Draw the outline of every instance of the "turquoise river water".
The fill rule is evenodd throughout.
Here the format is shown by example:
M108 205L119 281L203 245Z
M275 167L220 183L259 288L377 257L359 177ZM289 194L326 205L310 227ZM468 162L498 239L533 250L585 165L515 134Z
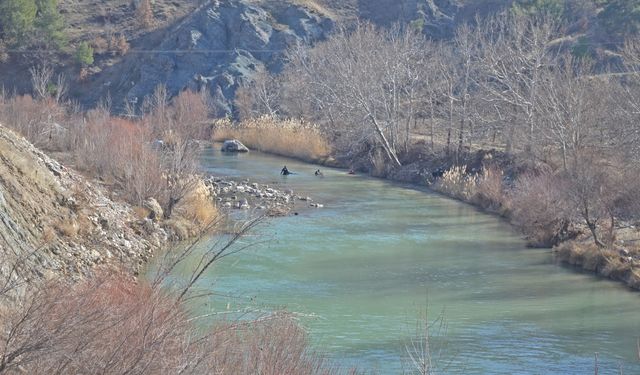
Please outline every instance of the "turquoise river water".
M598 353L600 374L640 374L637 345L640 334L640 297L618 284L555 265L549 249L529 249L511 226L498 218L480 212L469 206L427 191L362 176L351 176L340 170L322 168L325 176L321 179L312 175L317 166L254 152L240 155L224 155L209 149L203 162L205 172L223 176L247 178L283 189L288 187L325 205L322 209L301 209L299 215L271 219L257 228L255 239L260 243L250 249L224 259L200 281L199 287L216 292L211 302L197 308L214 311L243 309L274 310L283 308L300 314L315 348L337 364L382 374L410 373L405 350L415 332L416 323L426 310L430 319L443 315L448 327L433 338L431 345L444 354L437 356L439 366L446 374L594 374L594 354ZM285 164L298 175L279 176L279 171ZM189 273L187 267L176 272L177 279Z

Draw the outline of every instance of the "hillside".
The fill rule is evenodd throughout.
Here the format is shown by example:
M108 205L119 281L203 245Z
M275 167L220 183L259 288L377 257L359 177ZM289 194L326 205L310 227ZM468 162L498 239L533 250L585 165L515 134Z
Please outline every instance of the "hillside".
M209 0L201 2L194 0L106 0L59 0L58 9L64 21L64 31L68 44L57 52L49 44L43 48L36 32L34 46L12 46L5 42L6 62L0 64L0 84L10 92L27 93L31 91L29 68L44 63L53 65L67 77L68 96L89 109L109 96L115 112L122 112L127 102L139 106L158 84L166 83L169 94L174 95L186 88L196 89L206 87L214 99L218 116L234 113L233 100L238 86L252 80L256 72L264 69L278 73L285 61L285 49L298 44L308 45L324 39L337 28L351 25L360 19L385 27L398 24L410 25L432 39L450 39L457 26L466 22L475 22L475 17L495 14L507 9L517 9L524 13L544 12L558 18L565 25L563 32L571 43L573 52L582 55L590 55L608 65L625 37L636 33L639 16L633 7L636 2L554 0L550 1L448 0ZM93 49L93 62L84 65L77 61L76 53L83 42ZM150 11L146 18L141 18L140 8L148 2ZM0 62L4 46L0 42Z
M122 267L136 273L139 267L164 239L163 232L150 223L143 228L139 226L130 207L123 203L110 199L109 194L104 188L95 184L41 152L23 138L0 125L0 248L3 264L0 273L3 283L9 278L18 289L25 282L31 282L56 276L81 277L97 266Z

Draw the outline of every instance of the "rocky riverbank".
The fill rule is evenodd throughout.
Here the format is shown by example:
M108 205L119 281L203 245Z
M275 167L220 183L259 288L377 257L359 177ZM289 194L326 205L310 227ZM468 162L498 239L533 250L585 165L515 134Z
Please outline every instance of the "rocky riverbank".
M88 179L43 153L22 137L0 125L0 255L2 259L0 278L7 285L16 284L15 293L19 294L24 287L42 281L58 277L77 279L90 274L95 267L122 268L135 275L152 254L166 242L167 234L158 224L147 220L140 220L131 206L118 199L107 187Z
M204 180L205 185L209 189L210 195L216 202L219 208L225 209L229 211L236 210L253 210L261 212L268 216L285 216L304 208L322 208L323 204L314 201L311 197L295 192L290 189L277 189L267 184L261 184L247 179L237 180L211 176Z

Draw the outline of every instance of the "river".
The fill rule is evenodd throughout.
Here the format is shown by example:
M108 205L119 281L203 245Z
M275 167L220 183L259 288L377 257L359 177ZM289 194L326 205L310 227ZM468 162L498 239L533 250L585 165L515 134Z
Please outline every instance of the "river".
M434 193L363 176L351 176L340 170L323 168L324 178L314 177L313 172L317 166L254 152L238 155L223 155L210 149L203 157L204 170L217 175L249 178L281 188L288 187L323 204L325 208L300 210L299 215L271 219L259 227L254 238L261 243L250 249L225 259L208 273L198 286L215 292L212 303L197 307L213 311L243 309L273 310L283 308L301 314L316 349L326 354L338 365L384 374L401 373L409 368L402 358L420 317L426 310L430 321L442 315L447 324L431 341L440 368L451 374L594 374L594 353L598 352L600 374L618 374L620 365L625 374L640 374L636 342L640 334L640 300L636 294L615 283L554 264L550 249L529 249L511 226L498 218ZM297 175L279 176L278 172L284 164Z

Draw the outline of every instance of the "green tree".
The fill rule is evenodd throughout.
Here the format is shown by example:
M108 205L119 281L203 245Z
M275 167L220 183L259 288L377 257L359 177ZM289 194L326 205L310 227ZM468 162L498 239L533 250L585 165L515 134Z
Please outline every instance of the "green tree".
M37 7L37 13L35 23L36 28L40 34L37 38L38 42L43 42L47 44L53 44L59 48L63 48L66 44L65 26L63 17L59 14L57 0L35 0Z
M75 57L76 57L77 62L84 66L92 65L94 61L94 55L93 57L94 52L93 48L85 41L82 41L79 45L77 49Z
M35 0L0 0L0 22L2 31L3 39L11 43L22 43L33 29L37 11Z

